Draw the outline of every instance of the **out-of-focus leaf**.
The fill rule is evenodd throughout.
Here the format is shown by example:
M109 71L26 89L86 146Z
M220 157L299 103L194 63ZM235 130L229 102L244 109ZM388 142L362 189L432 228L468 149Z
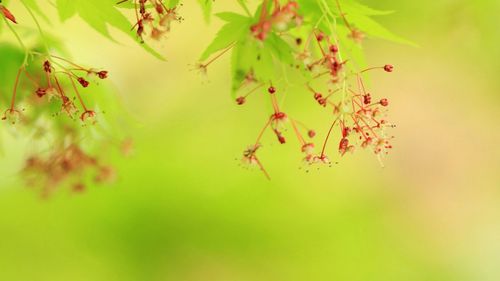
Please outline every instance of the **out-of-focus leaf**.
M235 42L243 36L246 36L247 32L245 32L249 27L252 19L244 16L235 16L236 14L230 16L226 12L222 17L226 19L224 20L233 19L222 27L217 34L215 38L210 45L209 45L200 58L200 61L206 60L209 56L218 51L229 46L230 44Z
M30 8L35 14L39 16L43 19L48 23L50 23L50 21L47 16L45 12L41 9L36 0L21 0L24 4Z
M286 64L290 64L294 63L293 50L289 44L280 37L278 36L274 33L271 33L265 42L265 46L269 48L271 52L274 56L277 59L282 63Z
M208 22L210 21L212 9L213 4L214 0L198 0L198 2L202 8L205 20Z
M247 37L236 43L233 49L231 59L231 74L232 78L231 93L232 97L234 98L239 87L244 80L246 75L251 71L251 69L258 57L256 41L251 38L248 34Z
M218 13L214 16L216 16L222 20L228 22L245 22L249 20L249 18L245 16L236 13L230 12L221 12L223 13Z
M353 14L360 14L368 16L375 16L388 15L393 13L395 11L385 11L374 9L362 4L352 1L343 1L344 2L341 2L343 11L346 15Z
M350 16L349 15L348 20L355 26L360 30L371 36L399 43L411 45L415 46L414 43L395 34L390 31L374 20L367 16L362 15L358 14L354 14Z
M120 13L118 9L115 7L116 1L114 0L58 0L56 2L60 17L63 21L77 14L88 24L100 33L108 38L113 40L109 33L108 26L114 27L127 34L136 41L138 41L134 33L132 32L130 23L124 15ZM144 49L159 59L165 60L162 56L146 44L140 44Z
M24 57L24 52L20 49L11 45L7 44L0 44L0 59L1 63L0 72L0 98L1 104L6 105L11 96L12 90L16 74L23 61Z
M251 15L251 13L248 8L247 5L247 0L237 0L238 4L242 7L246 14L249 16Z

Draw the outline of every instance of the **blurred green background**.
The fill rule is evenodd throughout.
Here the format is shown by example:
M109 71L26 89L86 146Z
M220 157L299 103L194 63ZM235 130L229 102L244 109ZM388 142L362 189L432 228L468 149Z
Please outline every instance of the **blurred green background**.
M135 155L118 161L119 180L114 185L92 187L83 195L61 190L48 200L42 200L16 178L24 149L5 135L6 150L0 165L0 280L155 280L337 280L360 281L377 280L500 281L500 155L499 96L500 44L498 12L500 5L496 0L469 1L459 0L410 1L364 0L369 6L398 11L379 20L396 32L416 42L421 47L415 48L369 39L365 48L371 65L393 63L397 70L392 76L373 74L373 94L390 97L392 119L397 123L395 149L382 170L373 156L366 152L359 152L341 160L339 165L306 173L300 169L300 156L294 146L277 146L271 137L265 138L261 158L274 179L268 182L260 172L243 170L237 161L246 145L252 142L269 111L262 102L249 103L245 108L236 107L229 94L229 66L227 57L214 64L206 79L190 69L221 23L215 19L209 27L203 24L200 9L188 0L181 11L185 19L158 47L170 60L166 63L156 60L124 36L116 33L118 45L101 37L77 19L49 28L62 37L79 62L108 68L124 104L139 124L127 128L135 141ZM328 126L328 116L289 97L287 109L323 133ZM215 1L215 11L239 9L232 1Z

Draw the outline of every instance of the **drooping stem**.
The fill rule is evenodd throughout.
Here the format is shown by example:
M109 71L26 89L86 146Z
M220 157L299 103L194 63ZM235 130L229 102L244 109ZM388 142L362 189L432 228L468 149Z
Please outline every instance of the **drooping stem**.
M332 132L334 127L339 119L339 117L337 117L332 124L325 139L321 153L321 157L323 157L325 156L325 152L327 144Z
M7 20L4 16L3 18L6 24L15 37L18 42L22 48L23 50L27 50L26 46L24 44L19 35Z
M341 7L340 2L339 0L336 0L336 4L339 11L339 13L343 20L347 28L348 28L352 33L353 29L350 25L346 18L344 13L343 12Z
M268 180L271 180L271 177L270 176L260 161L257 157L254 157L254 159L262 172L263 172Z
M233 48L236 43L234 42L232 43L222 51L214 57L204 64L203 65L204 68L206 68L212 63L222 56L226 53Z
M17 74L16 77L11 100L10 111L14 111L15 103L17 94L17 90L19 82L21 72L24 70L24 66L21 66L19 69Z
M263 0L262 7L262 9L260 17L260 21L262 22L264 21L268 14L268 7L269 1L267 0Z
M75 67L79 70L85 71L89 72L89 69L87 69L77 64L72 62L67 59L54 55L49 55L54 58L65 62L69 64L74 66Z
M263 83L260 84L254 88L244 95L244 97L247 97L259 89L265 84Z
M19 0L26 9L32 18L36 25L42 39L44 46L44 47L46 50L47 54L49 54L49 48L47 44L46 38L44 33L39 22L34 14L30 8L25 4L24 0Z
M274 111L276 114L280 112L279 107L276 96L274 95L276 94L271 94L271 98L272 104Z
M79 92L71 74L67 74L71 82L74 89L76 95L81 105L85 112L89 111L88 110Z
M247 16L252 17L252 15L249 9L244 1L238 1L238 3L243 9L247 15Z
M21 67L25 66L27 64L28 56L28 50L26 46L19 35L5 17L3 17L5 22L7 26L14 36L25 53L25 55L22 66Z
M291 123L295 133L298 139L302 146L306 145L305 144L305 141L297 127L296 124L295 120L291 119Z
M266 124L260 132L257 138L255 143L254 148L257 148L262 137L265 131L270 125L273 119L271 118L269 118L268 122Z
M372 70L379 69L384 69L384 67L371 67L366 69L365 69L359 72L359 74L361 74Z

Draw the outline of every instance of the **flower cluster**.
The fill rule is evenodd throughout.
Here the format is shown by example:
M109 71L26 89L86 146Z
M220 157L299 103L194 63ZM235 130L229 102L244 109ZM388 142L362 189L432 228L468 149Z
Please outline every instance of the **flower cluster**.
M88 142L82 144L81 139L86 135L82 127L96 124L97 112L90 108L84 100L83 90L89 87L94 80L102 80L108 77L108 71L83 67L63 57L30 51L30 54L36 58L25 62L16 73L10 104L3 114L2 119L20 132L26 127L29 131L34 129L33 142L36 146L31 149L31 156L25 161L24 174L28 184L42 188L42 196L50 195L52 191L62 185L70 184L75 192L84 191L89 173L94 175L92 180L96 183L103 183L111 181L114 177L113 167L101 163L100 157L90 155Z
M268 1L264 1L260 18L258 23L251 26L251 31L254 37L259 40L264 41L268 35L273 29L277 31L283 31L287 30L293 26L300 25L302 22L302 17L298 13L298 3L294 1L290 1L285 4L282 7L278 1L274 1L274 8L271 12L269 9Z
M158 40L166 33L170 31L172 22L182 22L182 18L178 13L178 6L172 7L170 8L165 5L164 0L122 0L116 4L121 4L127 2L133 2L136 19L133 29L136 29L136 33L142 42L144 42L144 35L149 33L152 39Z
M33 155L27 159L23 171L26 176L28 184L34 186L40 186L42 190L42 196L49 196L59 185L70 183L73 192L83 192L86 188L85 179L90 176L93 182L99 184L113 181L115 177L115 170L110 166L102 164L98 158L90 155L69 135L63 144L58 145L46 155Z
M250 25L249 34L259 48L276 48L276 44L280 44L276 37L290 46L293 63L289 63L291 71L299 71L306 79L303 91L311 94L311 106L316 106L321 110L327 110L331 120L324 138L316 144L317 132L284 111L277 97L285 93L276 86L281 84L264 79L257 73L258 67L250 67L244 75L241 83L235 92L240 93L249 86L255 85L244 94L237 94L235 101L237 105L242 106L248 103L248 99L260 92L265 92L264 97L271 100L272 112L265 122L254 143L244 150L242 161L245 166L255 166L269 178L269 174L262 163L257 153L263 149L262 141L266 132L273 136L279 144L288 144L288 135L291 131L298 142L298 149L302 154L303 163L307 166L319 164L331 166L333 155L331 147L334 142L334 151L341 157L360 148L372 151L383 166L383 156L391 150L393 136L388 134L387 129L394 127L387 118L388 98L377 99L365 87L365 76L368 71L379 70L389 73L394 70L392 65L359 69L344 55L349 54L349 50L344 50L345 42L341 42L339 35L328 33L335 29L323 30L324 26L303 24L303 18L299 13L300 9L298 2L290 1L283 5L278 1L263 0L261 11L256 23ZM352 40L354 44L359 44L365 35L348 22L338 0L336 1L339 15L348 33L344 40ZM233 42L212 59L201 65L205 67L238 44ZM257 64L261 57L257 51ZM274 53L278 58L282 53ZM266 40L272 41L266 46ZM278 50L284 50L289 47L283 47Z
M31 85L35 100L27 98L31 103L35 103L39 107L47 106L51 103L60 105L60 112L65 113L72 119L77 118L86 123L95 123L96 112L87 106L78 88L86 88L90 86L89 78L94 77L101 79L106 79L109 73L105 70L97 70L90 68L85 68L69 60L59 56L53 55L47 55L36 52L31 52L32 55L38 56L43 59L34 61L29 70L26 62L19 69L16 76L10 105L3 114L2 119L14 124L23 120L22 109L17 108L16 102L19 98L18 93L19 84L24 84ZM39 67L32 67L37 61L41 62ZM70 89L65 87L69 81ZM25 84L22 77L25 77ZM73 95L69 94L73 91Z

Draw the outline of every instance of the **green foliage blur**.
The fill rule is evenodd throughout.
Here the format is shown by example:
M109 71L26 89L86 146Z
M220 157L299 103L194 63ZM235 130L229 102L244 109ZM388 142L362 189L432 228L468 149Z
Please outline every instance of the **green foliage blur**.
M418 48L369 38L364 46L368 65L395 64L396 70L391 76L375 74L371 77L371 91L390 98L392 119L397 124L395 148L382 170L373 155L360 151L338 160L339 165L306 172L294 147L275 145L272 136L265 138L261 158L273 178L269 182L258 170L248 171L240 166L241 151L253 140L268 112L268 103L256 100L244 107L237 107L230 97L230 69L228 56L217 62L204 78L192 70L192 66L224 22L214 18L208 26L199 7L186 0L181 11L186 21L174 27L168 38L155 46L168 62L159 61L122 33L112 29L113 37L122 44L111 42L76 18L50 26L50 32L63 37L72 56L87 64L107 68L123 105L136 122L126 128L135 145L131 158L116 156L115 162L119 177L115 184L91 187L81 195L63 189L44 200L17 177L28 144L5 132L1 139L2 155L0 161L0 280L83 280L87 281L166 280L233 280L458 281L496 281L500 279L500 179L499 80L500 60L497 12L500 4L494 0L475 1L453 0L418 1L364 0L365 4L381 10L395 10L394 14L380 17L380 21L396 33L416 43ZM324 134L331 120L310 103L302 89L291 87L285 106ZM243 12L235 1L214 1L214 13L229 10ZM0 81L11 75L3 72L5 57L0 57ZM41 6L49 18L57 18L57 13Z

